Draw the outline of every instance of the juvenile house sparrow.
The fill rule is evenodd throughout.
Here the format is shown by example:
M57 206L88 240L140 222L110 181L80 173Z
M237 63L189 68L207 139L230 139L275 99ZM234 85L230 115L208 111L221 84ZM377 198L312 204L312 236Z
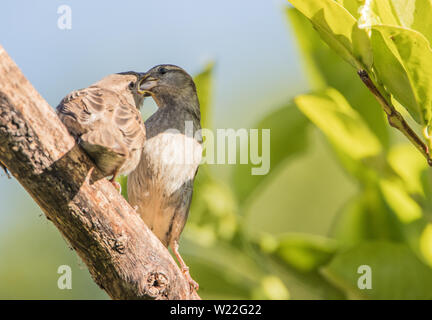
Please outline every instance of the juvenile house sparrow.
M194 179L202 156L202 139L200 130L195 136L195 132L201 129L200 120L200 109L194 82L190 75L180 68L173 65L159 65L151 69L143 75L138 85L138 91L145 96L152 96L159 109L145 122L147 139L144 145L142 156L138 166L128 177L128 192L129 202L134 206L147 225L166 247L170 246L192 288L198 289L198 285L191 277L187 266L178 251L178 241L187 219L192 197Z
M93 160L105 177L112 176L110 180L118 190L120 185L115 182L116 175L130 173L138 164L145 139L145 129L139 109L142 105L144 97L136 91L137 80L141 74L133 72L126 72L110 75L106 77L87 88L71 92L60 103L57 107L57 114L69 131Z

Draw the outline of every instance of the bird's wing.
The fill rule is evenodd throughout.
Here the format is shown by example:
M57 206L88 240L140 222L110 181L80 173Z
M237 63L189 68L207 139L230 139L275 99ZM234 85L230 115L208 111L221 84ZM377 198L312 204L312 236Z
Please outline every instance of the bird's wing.
M106 121L105 117L112 111L113 107L106 102L108 102L106 90L95 87L90 87L84 89L73 91L64 98L57 107L57 113L68 129L71 134L78 138L89 131L96 130L99 128L98 123Z
M63 99L57 108L57 113L70 132L93 159L105 175L110 175L125 162L130 152L135 149L141 148L145 138L145 129L138 110L127 102L125 98L113 91L95 86L72 92Z
M141 115L137 108L127 103L121 103L114 109L113 118L116 125L122 134L124 138L123 140L129 150L133 150L142 149L145 140L146 134L144 123L141 117Z

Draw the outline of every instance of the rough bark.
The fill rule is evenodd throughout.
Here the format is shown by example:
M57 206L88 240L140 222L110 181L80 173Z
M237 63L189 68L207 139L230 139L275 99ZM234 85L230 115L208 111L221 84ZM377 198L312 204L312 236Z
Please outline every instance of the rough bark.
M199 299L198 294L190 294L189 286L183 275L167 250L148 228L143 221L107 180L101 177L91 161L76 144L51 107L37 92L0 45L0 162L4 163L12 174L23 186L63 235L86 264L95 282L114 299Z

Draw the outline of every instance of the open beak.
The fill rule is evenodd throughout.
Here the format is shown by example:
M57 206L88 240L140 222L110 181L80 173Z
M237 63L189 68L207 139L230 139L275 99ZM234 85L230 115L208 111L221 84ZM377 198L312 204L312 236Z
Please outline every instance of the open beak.
M137 92L142 95L147 96L151 94L151 92L150 90L156 86L158 81L159 80L147 74L144 74L138 83Z

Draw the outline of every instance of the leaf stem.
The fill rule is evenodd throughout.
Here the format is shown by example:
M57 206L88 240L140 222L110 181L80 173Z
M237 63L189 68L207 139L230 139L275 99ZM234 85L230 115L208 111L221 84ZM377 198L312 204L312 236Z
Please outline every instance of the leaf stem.
M422 130L423 135L427 142L429 149L430 151L432 147L432 138L429 133L429 126L427 125L426 124L423 128L423 132Z
M383 108L384 112L386 113L389 124L393 127L397 129L405 135L417 149L421 152L428 162L429 166L432 166L432 159L430 158L429 149L427 145L423 141L414 131L408 124L399 112L394 107L391 102L387 101L375 85L365 70L359 70L358 74L363 82L376 98Z

